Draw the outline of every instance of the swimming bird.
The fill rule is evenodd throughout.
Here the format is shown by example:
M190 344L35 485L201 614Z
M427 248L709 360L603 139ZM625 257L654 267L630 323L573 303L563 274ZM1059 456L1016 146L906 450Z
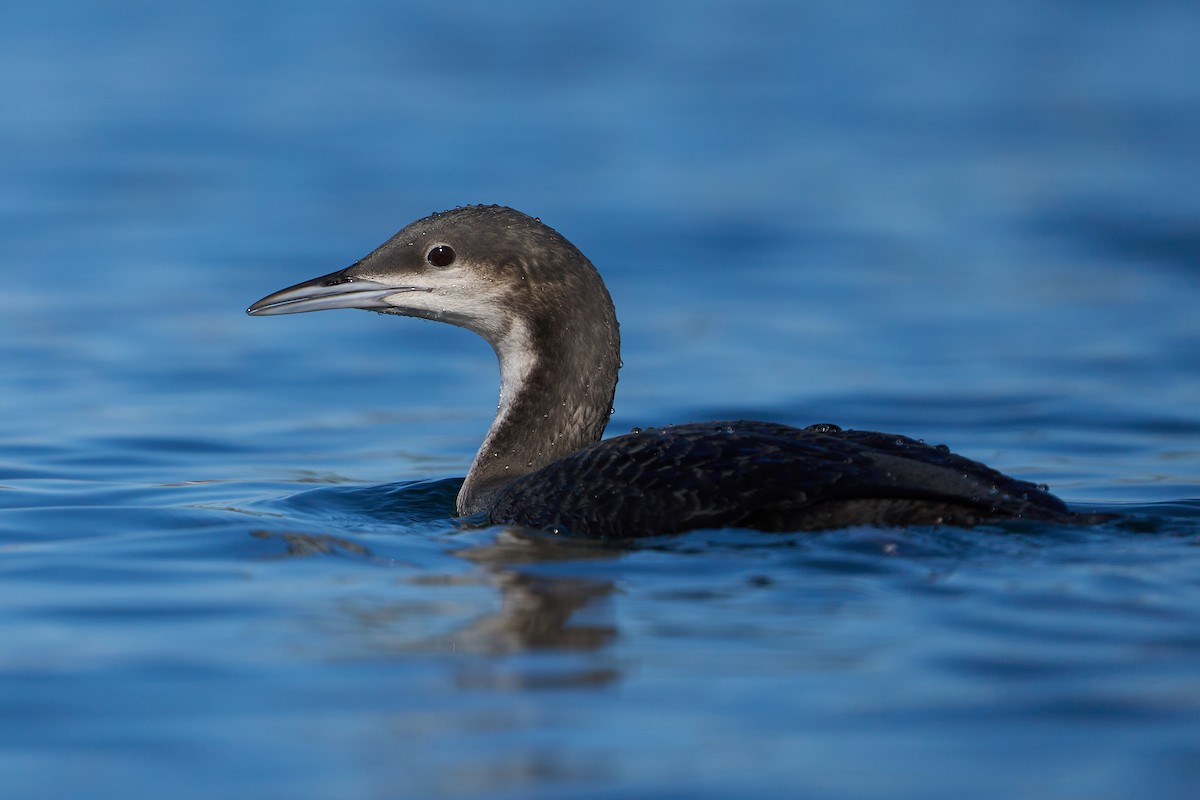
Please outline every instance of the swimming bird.
M1015 519L1071 522L1083 519L1042 487L1007 476L978 462L904 436L815 425L802 429L776 423L741 420L693 423L642 430L601 440L611 413L620 362L618 322L610 295L593 263L564 237L537 219L507 207L475 205L433 214L410 224L365 257L346 268L275 292L252 304L246 313L263 316L348 307L446 322L476 332L493 347L500 365L499 408L457 496L457 514L493 524L511 524L610 539L665 534L700 528L737 527L772 531L817 530L855 525L976 524Z

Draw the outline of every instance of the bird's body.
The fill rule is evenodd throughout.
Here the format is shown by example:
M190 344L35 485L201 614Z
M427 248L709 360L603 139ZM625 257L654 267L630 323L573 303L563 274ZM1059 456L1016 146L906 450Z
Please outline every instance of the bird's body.
M486 511L490 521L542 528L586 531L590 535L620 538L632 533L672 533L698 528L741 527L768 531L817 530L857 524L894 525L929 524L975 525L985 522L1017 518L1070 521L1073 515L1060 500L1034 484L1020 481L938 447L900 436L817 425L802 429L754 420L698 423L643 430L597 442L507 485Z
M618 326L611 299L596 269L571 243L538 220L503 206L466 206L413 222L368 256L345 269L277 292L252 305L249 314L264 315L349 307L450 322L481 334L493 347L500 362L501 390L498 412L459 492L458 513L494 522L614 538L671 533L704 527L742 527L773 531L825 529L849 525L976 524L1013 518L1069 522L1080 519L1049 492L937 447L901 436L818 425L803 429L773 423L748 421L697 423L641 431L600 441L611 411L620 360Z

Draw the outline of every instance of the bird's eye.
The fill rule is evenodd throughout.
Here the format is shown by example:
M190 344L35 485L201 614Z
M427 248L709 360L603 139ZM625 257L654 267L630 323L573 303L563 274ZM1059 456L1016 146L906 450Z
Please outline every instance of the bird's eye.
M456 257L456 253L451 247L444 245L439 245L431 249L427 255L427 261L432 265L436 267L446 267L452 264Z

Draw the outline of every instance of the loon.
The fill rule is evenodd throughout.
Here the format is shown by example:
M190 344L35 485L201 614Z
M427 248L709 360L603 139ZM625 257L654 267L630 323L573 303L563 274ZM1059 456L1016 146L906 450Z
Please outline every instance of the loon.
M499 408L457 496L457 514L491 524L508 524L601 538L626 538L723 527L779 531L812 531L857 525L894 526L944 524L967 527L1004 520L1087 521L1042 487L1011 477L940 447L900 435L844 429L828 423L801 428L761 421L701 422L641 430L601 440L611 413L620 362L618 322L610 295L594 265L564 237L537 219L507 207L472 205L433 214L408 225L364 258L346 268L275 292L248 307L248 315L266 316L346 307L440 321L475 331L493 347L500 365Z

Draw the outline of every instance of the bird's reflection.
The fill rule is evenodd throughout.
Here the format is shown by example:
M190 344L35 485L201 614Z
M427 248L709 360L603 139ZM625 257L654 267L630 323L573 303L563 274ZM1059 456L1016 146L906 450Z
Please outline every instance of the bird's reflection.
M365 602L360 597L341 603L329 634L340 642L325 642L344 657L348 652L381 653L434 652L484 656L480 659L466 659L457 680L460 685L514 688L607 684L620 678L620 670L604 651L619 634L608 599L616 591L613 581L572 574L572 564L617 559L624 550L598 542L566 539L541 532L512 528L499 530L488 539L450 552L476 567L468 572L420 570L403 582L421 588L420 600L410 594ZM384 561L362 543L342 535L255 530L250 534L257 539L277 539L285 549L271 558L346 557L376 561ZM465 588L484 585L499 591L499 608L462 620L459 598L444 600L434 588ZM563 658L512 661L509 657L533 653L560 654ZM430 633L449 618L453 627Z
M328 534L316 534L296 532L279 532L260 529L250 531L250 536L260 539L278 539L284 546L284 552L277 554L275 558L299 558L322 555L348 555L366 557L370 555L370 551L363 545L349 538Z
M512 528L501 531L492 542L459 550L455 554L480 566L486 579L501 592L501 608L497 613L476 620L461 632L463 643L487 652L512 652L551 648L567 650L596 650L610 643L616 635L616 628L602 601L614 592L613 582L523 568L548 563L612 559L621 554L619 550L597 543L555 538L549 535Z

